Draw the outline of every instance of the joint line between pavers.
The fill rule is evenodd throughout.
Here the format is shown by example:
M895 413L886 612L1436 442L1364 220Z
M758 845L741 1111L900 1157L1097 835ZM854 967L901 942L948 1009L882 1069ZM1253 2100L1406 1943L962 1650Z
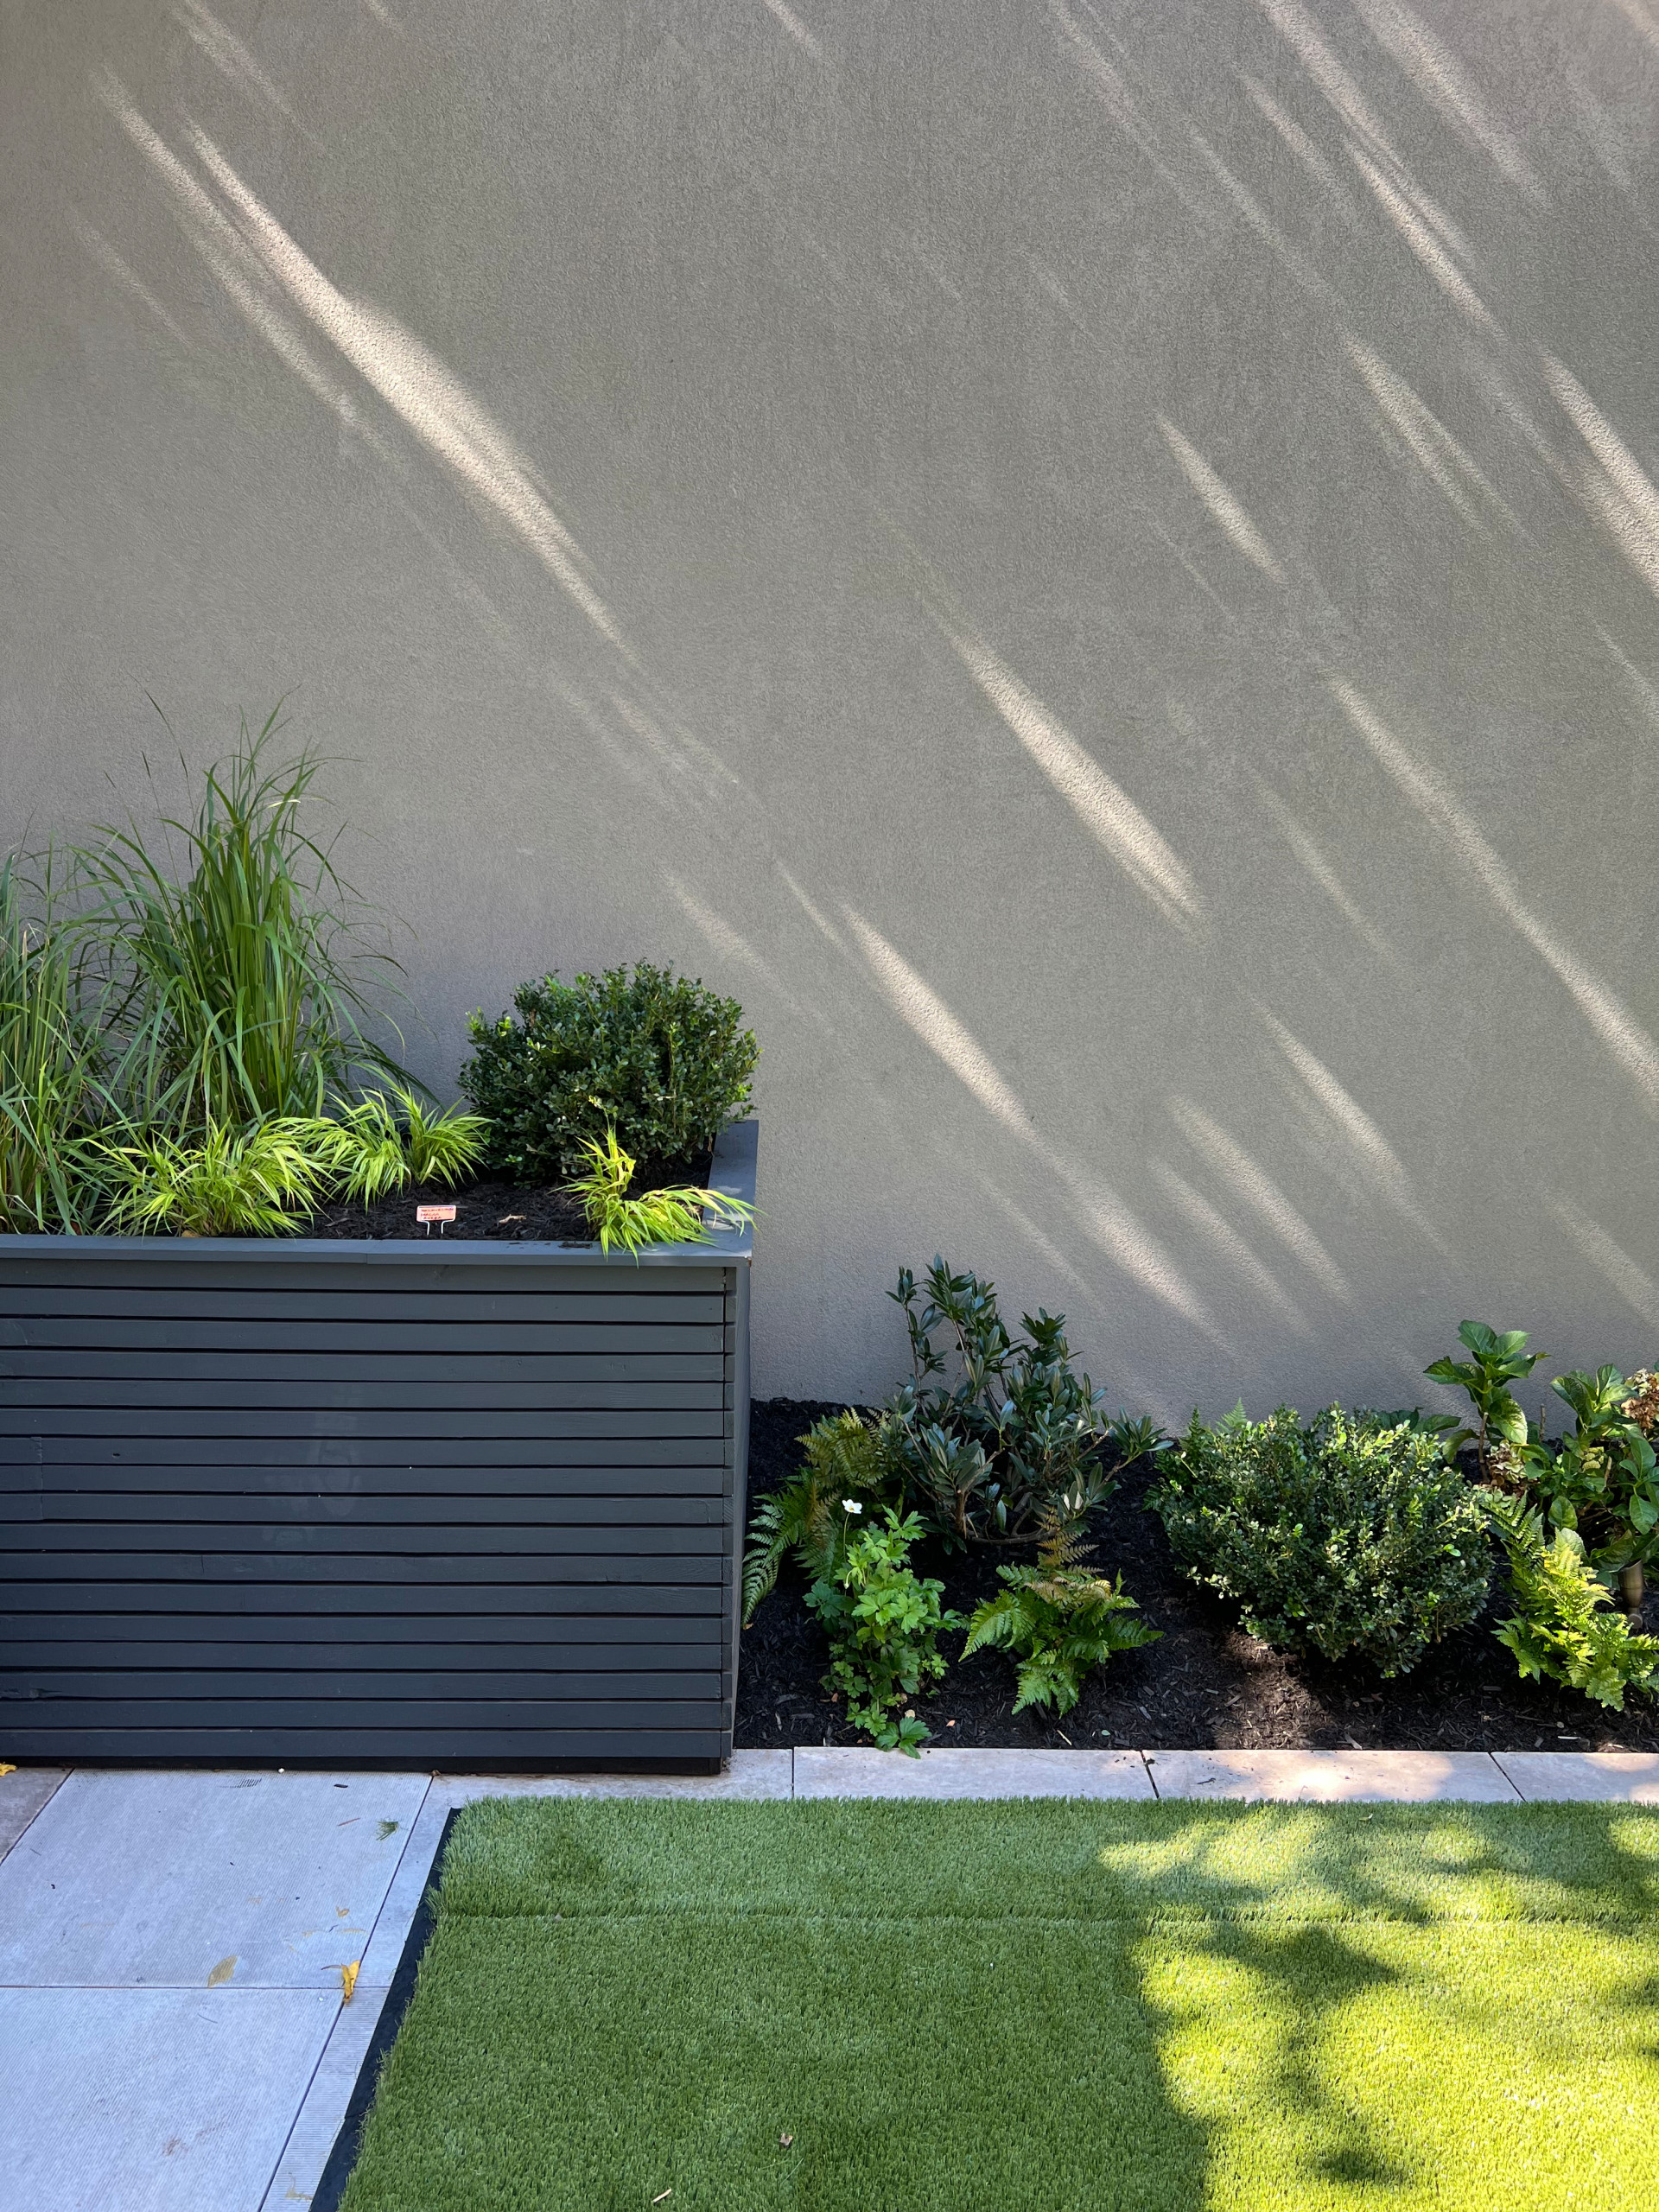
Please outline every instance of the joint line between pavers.
M344 1993L335 2004L334 2017L319 2050L317 2057L294 2106L288 2127L259 2202L262 2208L273 2189L299 2125L308 2099L324 2062L344 2012ZM393 1891L421 1815L431 1793L431 1781L429 1776L421 1802L410 1820L405 1840L367 1933L360 1957L366 1957Z
M73 1764L60 1770L58 1780L16 1836L0 1854L1 1863L15 1851L49 1804L76 1770Z

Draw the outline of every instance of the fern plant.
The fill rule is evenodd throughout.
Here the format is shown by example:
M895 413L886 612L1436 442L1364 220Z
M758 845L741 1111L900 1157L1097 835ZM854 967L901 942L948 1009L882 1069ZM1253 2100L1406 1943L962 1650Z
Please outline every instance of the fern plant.
M830 1635L832 1657L823 1686L847 1699L848 1719L881 1747L915 1756L931 1732L913 1713L898 1710L947 1670L936 1646L939 1632L964 1625L962 1615L940 1610L941 1581L918 1577L907 1563L910 1548L924 1531L918 1515L903 1518L889 1508L880 1522L851 1538L837 1571L816 1581L807 1600Z
M783 1485L758 1503L752 1519L743 1570L743 1621L747 1627L761 1601L775 1586L784 1557L792 1550L809 1583L835 1580L844 1558L847 1541L869 1509L884 1502L891 1488L891 1471L880 1433L850 1408L818 1421L799 1441L804 1449L804 1464Z
M565 1186L581 1199L588 1224L604 1251L617 1246L634 1255L647 1246L681 1243L711 1243L709 1222L720 1228L740 1227L753 1220L753 1208L746 1202L703 1187L683 1186L651 1190L636 1196L627 1195L637 1162L620 1144L614 1128L609 1128L603 1141L584 1138L580 1147L588 1160L587 1170Z
M210 1122L201 1134L185 1139L155 1134L132 1144L99 1146L112 1192L109 1226L137 1233L168 1233L188 1237L290 1234L331 1185L338 1171L340 1135L337 1125L321 1117L274 1118L241 1130Z
M438 1182L453 1186L479 1166L483 1156L488 1126L485 1117L452 1107L438 1113L425 1105L411 1089L396 1084L372 1091L356 1103L338 1103L333 1112L341 1134L339 1158L346 1195L368 1205L409 1185Z
M1516 1655L1522 1678L1551 1678L1622 1713L1627 1688L1651 1694L1659 1688L1659 1637L1633 1633L1624 1615L1611 1608L1608 1595L1590 1566L1583 1539L1575 1529L1558 1525L1546 1545L1542 1515L1520 1497L1490 1491L1484 1495L1489 1516L1508 1554L1510 1591L1518 1610L1496 1630L1497 1638Z
M1050 1518L1035 1563L999 1567L997 1573L1007 1587L979 1605L970 1618L963 1657L985 1648L1007 1651L1017 1662L1015 1713L1032 1705L1049 1707L1062 1717L1077 1704L1085 1675L1116 1653L1146 1645L1160 1635L1143 1621L1124 1618L1139 1611L1135 1602L1120 1587L1083 1565L1093 1548L1057 1519Z

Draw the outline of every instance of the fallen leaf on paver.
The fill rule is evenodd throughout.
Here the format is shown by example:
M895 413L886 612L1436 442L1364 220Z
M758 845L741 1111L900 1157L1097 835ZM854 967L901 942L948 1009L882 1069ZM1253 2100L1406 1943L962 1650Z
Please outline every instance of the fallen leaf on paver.
M210 1988L220 1986L232 1979L237 1961L237 1955L232 1955L224 1958L212 1968L207 1977L207 1985Z
M16 1765L11 1763L0 1762L0 1777L10 1774L17 1770Z
M397 1820L381 1819L377 1825L378 1840L385 1840L398 1831L401 1824Z
M337 1918L344 1919L349 1916L350 1907L336 1908Z
M361 1960L344 1964L340 1968L342 1979L342 2002L349 2003L352 1999L360 1969Z

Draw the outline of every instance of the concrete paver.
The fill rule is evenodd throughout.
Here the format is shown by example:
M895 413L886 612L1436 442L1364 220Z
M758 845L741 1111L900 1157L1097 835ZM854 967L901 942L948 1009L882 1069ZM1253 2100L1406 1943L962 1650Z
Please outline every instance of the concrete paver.
M1159 1796L1278 1800L1303 1802L1473 1801L1514 1802L1521 1794L1488 1754L1471 1752L1265 1751L1160 1751L1146 1755Z
M383 1987L365 1988L360 1982L351 2004L340 2006L326 2046L313 2074L261 2204L261 2212L290 2212L315 2197L347 2112L359 2072L390 1992ZM239 2207L226 2207L226 2212L241 2212Z
M360 1956L428 1788L423 1776L78 1770L63 1782L0 1866L0 1984L339 1986L339 1966Z
M864 1747L802 1748L795 1751L795 1796L798 1798L849 1797L992 1799L1052 1796L1150 1799L1154 1794L1142 1755L1137 1751L924 1749L916 1758Z
M70 1770L61 1767L20 1768L7 1775L0 1775L0 1859L3 1859L21 1835L50 1799Z
M1646 1752L1498 1752L1494 1758L1522 1796L1529 1800L1567 1800L1659 1804L1659 1755Z
M251 2212L258 2206L339 2009L336 1998L299 1989L56 1988L0 1989L0 2048L4 2048L8 2118L0 2163L0 2212Z

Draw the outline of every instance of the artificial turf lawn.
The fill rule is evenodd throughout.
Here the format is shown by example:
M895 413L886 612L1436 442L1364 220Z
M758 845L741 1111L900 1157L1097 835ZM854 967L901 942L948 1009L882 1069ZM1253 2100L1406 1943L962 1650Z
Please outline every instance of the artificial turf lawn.
M406 2022L385 2069L344 2212L1194 2212L1199 2206L1545 2211L1633 2199L1649 2177L1659 2088L1659 1814L1617 1806L1303 1807L1058 1802L725 1803L521 1800L477 1804L453 1830L434 1934Z

